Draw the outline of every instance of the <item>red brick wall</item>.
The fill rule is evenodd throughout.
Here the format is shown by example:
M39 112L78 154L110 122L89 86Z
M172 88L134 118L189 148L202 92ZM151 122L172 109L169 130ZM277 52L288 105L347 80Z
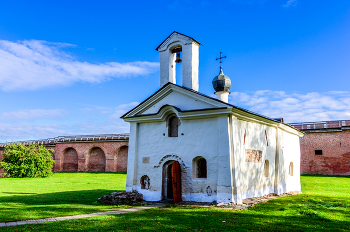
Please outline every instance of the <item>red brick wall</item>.
M128 143L127 141L114 141L110 142L83 142L61 143L56 143L55 154L55 165L54 170L55 172L67 170L71 171L75 171L77 166L77 171L95 171L118 172L122 172L126 171L127 165ZM77 155L74 155L76 151Z
M118 154L116 157L115 155L116 159L114 170L116 170L116 172L126 172L127 170L128 152L128 148L127 146L123 146L118 150Z
M65 171L78 171L78 155L75 149L73 148L66 148L63 153L63 157L60 159L63 159L62 170Z
M350 130L345 130L340 132L327 132L307 133L304 137L300 138L301 154L301 174L315 174L338 175L350 175ZM315 150L322 150L323 155L315 155Z
M106 167L106 157L102 149L98 147L94 147L96 148L92 148L88 155L88 171L91 171L104 172Z

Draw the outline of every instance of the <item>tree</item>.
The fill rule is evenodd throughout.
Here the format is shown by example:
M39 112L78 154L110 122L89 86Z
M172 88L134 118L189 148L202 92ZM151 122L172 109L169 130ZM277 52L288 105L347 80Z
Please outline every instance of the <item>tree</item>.
M3 158L0 163L0 168L4 169L5 176L10 177L18 178L27 177L46 177L52 174L53 163L55 162L52 157L53 149L47 149L42 146L38 146L37 144L32 144L27 146L19 144L10 144L6 145L4 153Z

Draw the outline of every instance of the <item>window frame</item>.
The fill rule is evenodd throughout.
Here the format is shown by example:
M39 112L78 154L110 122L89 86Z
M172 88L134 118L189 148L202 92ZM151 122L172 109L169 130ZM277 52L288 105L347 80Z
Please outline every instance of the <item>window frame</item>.
M269 166L269 160L266 159L264 163L264 177L269 177L269 168L270 164Z
M167 119L168 135L168 137L178 137L179 135L179 131L180 121L179 119L175 113L171 114L170 114ZM176 120L177 124L175 125L173 124L173 120ZM173 134L175 127L176 129L176 135Z
M293 162L290 162L289 165L289 173L288 171L289 176L293 176L294 174L294 167Z
M192 179L195 180L206 180L208 177L208 164L207 159L203 158L205 157L199 156L197 157L195 157L192 162ZM198 169L198 163L200 160L204 160L205 162L205 177L198 177L199 172Z

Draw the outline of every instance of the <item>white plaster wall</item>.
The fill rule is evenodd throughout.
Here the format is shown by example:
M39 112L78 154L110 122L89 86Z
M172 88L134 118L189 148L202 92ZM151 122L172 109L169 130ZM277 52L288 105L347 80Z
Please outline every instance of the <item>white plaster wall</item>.
M160 53L160 87L162 87L169 82L176 84L176 71L175 55L177 55L172 53L168 50L166 50L161 52Z
M182 110L192 110L210 108L215 108L213 105L203 102L197 99L192 98L181 93L176 92L172 92L164 98L162 99L144 112L141 114L154 114L158 112L161 107L167 104L170 105L180 108Z
M179 160L182 171L182 186L183 200L190 201L211 201L216 200L216 194L218 178L218 164L219 134L218 135L219 121L216 117L212 119L190 120L182 120L179 129L179 137L168 137L168 129L165 122L159 123L145 123L139 124L139 135L137 151L138 151L137 160L137 183L134 189L140 189L140 180L143 175L147 175L150 179L150 190L142 190L146 200L161 200L162 182L162 169L165 162L169 160ZM192 160L198 156L203 156L207 161L207 179L197 179L193 180L192 175ZM212 196L207 196L206 189L209 185L212 190ZM142 163L142 157L150 157L149 163ZM161 161L162 157L173 155L181 158L169 157Z
M275 167L276 149L276 128L258 123L239 120L233 122L234 131L236 132L233 141L234 147L234 154L236 160L235 167L238 171L234 186L238 186L237 195L241 195L242 199L261 196L271 193L274 193ZM277 177L278 194L296 190L300 190L300 156L299 137L290 133L278 129L279 162ZM245 162L245 149L262 150L262 163ZM267 158L269 162L269 177L264 177L264 162ZM294 176L288 176L288 169L290 161L294 163ZM265 129L267 133L268 147L266 142ZM244 142L244 134L246 130L246 134L245 145Z
M138 124L136 123L130 123L130 128L129 143L128 156L127 171L126 190L127 191L129 192L132 191L132 188L134 184L133 181L134 183L135 160L137 152L138 129Z
M182 74L182 78L183 78L182 82L185 87L198 91L199 87L198 82L198 77L199 57L199 45L194 43L189 43L184 46L183 47L183 56L182 69L183 67Z
M296 191L301 191L300 180L300 146L299 137L284 131L282 131L283 138L280 144L281 146L280 158L279 169L279 173L280 173L278 181L280 185L279 191L283 192ZM289 176L289 166L290 162L293 162L293 176Z
M247 122L242 120L238 120L236 129L237 135L240 139L238 141L234 141L235 145L241 147L234 155L240 156L238 165L242 165L240 170L241 180L240 186L242 192L253 190L259 190L264 188L267 186L273 186L274 180L274 167L275 159L276 139L276 135L275 128L252 122ZM262 163L245 162L245 149L249 149L258 150L262 151ZM269 176L267 177L264 176L264 161L267 159L269 162ZM266 142L265 129L267 133L268 143L268 147ZM244 142L244 134L246 130L245 145Z
M190 120L182 120L179 129L179 137L168 137L168 129L165 122L131 124L128 163L127 190L135 189L144 194L144 199L150 201L162 200L162 178L163 165L170 160L176 160L180 162L182 173L182 198L186 201L210 202L214 200L227 203L232 202L241 203L242 199L265 195L274 192L276 144L276 128L259 123L243 121L233 117L222 116L217 118ZM300 190L300 149L298 136L283 131L278 129L279 141L279 159L277 189L278 194L296 190ZM207 161L207 179L195 179L192 175L192 162L194 157L203 156ZM245 149L262 150L262 163L245 162ZM143 175L147 175L150 179L150 190L141 190L140 180ZM264 177L264 163L265 159L269 160L269 177ZM290 161L294 163L294 176L288 176L288 169ZM208 195L205 190L209 185L212 190L212 194ZM142 163L143 157L149 157L149 163ZM268 147L266 143L265 129L267 133ZM244 145L244 134L246 130L246 137Z
M217 201L220 203L228 203L235 202L233 195L234 190L232 185L233 183L232 179L233 175L233 171L232 148L231 139L232 137L231 122L230 118L226 116L221 116L223 117L219 117L219 148L218 153L219 151L218 164L219 168L218 173L218 188Z

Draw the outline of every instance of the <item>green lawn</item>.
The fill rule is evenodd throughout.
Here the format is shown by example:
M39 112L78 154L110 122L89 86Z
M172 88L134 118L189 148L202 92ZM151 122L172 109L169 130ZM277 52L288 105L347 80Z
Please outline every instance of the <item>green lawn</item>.
M350 177L302 176L302 188L303 194L295 196L283 197L264 203L258 204L253 209L239 211L213 208L183 207L168 207L146 210L127 214L102 216L76 220L71 220L33 225L20 226L4 228L0 229L0 231L350 231Z
M9 221L13 221L72 215L114 210L118 207L113 206L104 206L96 203L96 200L103 195L108 194L114 191L120 191L125 190L126 174L108 173L56 173L50 177L44 178L6 178L0 179L0 222Z

